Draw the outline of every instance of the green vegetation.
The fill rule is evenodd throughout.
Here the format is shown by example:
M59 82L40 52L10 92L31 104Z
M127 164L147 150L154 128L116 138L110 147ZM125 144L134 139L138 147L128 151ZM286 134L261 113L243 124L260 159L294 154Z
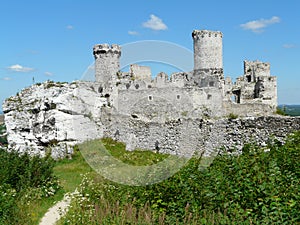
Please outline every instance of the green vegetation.
M105 179L93 171L84 159L77 146L74 150L73 159L64 159L56 162L48 157L42 159L25 155L19 156L16 152L8 153L4 150L0 150L0 224L37 224L44 214L56 201L61 200L66 192L73 192L71 207L68 213L60 220L59 224L173 224L300 224L300 163L300 131L289 136L284 145L274 140L263 148L250 144L244 146L241 154L230 154L222 153L215 158L212 164L208 164L203 168L203 157L193 157L181 170L171 177L159 183L145 186L129 186L116 183ZM151 165L164 160L168 155L159 154L148 151L126 151L124 144L106 138L101 140L108 151L117 159L132 166ZM98 147L99 140L90 142Z
M300 204L300 152L300 131L289 137L284 146L274 140L265 148L261 148L254 145L245 145L241 154L219 154L208 168L199 170L201 158L197 157L192 158L178 173L163 182L151 185L138 187L122 185L88 174L84 176L77 193L72 196L72 207L66 216L61 220L59 224L296 224L300 223ZM123 158L123 152L121 144L106 140L106 146L116 147L115 157ZM133 151L134 162L143 158L136 157Z
M68 83L66 82L56 82L49 80L45 83L45 88L48 89L54 87L64 87L64 84Z
M286 113L286 112L285 108L283 108L277 107L276 112L276 114L284 116L288 115Z
M104 138L101 140L105 147L108 151L114 158L118 159L127 164L137 166L147 165L151 165L162 161L163 160L169 156L166 154L157 154L151 151L137 150L133 151L129 151L125 150L125 146L126 147L124 143L118 142L115 141L110 138Z
M294 116L300 116L300 105L279 105L278 108L279 110L283 111L285 115Z
M188 113L187 111L183 111L182 113L181 111L181 115L185 117L189 114Z
M53 170L54 172L55 178L56 176L59 180L60 184L65 192L73 192L80 184L82 180L82 175L88 173L89 173L91 177L96 175L96 174L86 162L80 153L77 147L75 147L74 150L74 154L71 159L64 159L56 162L56 163Z
M60 188L58 181L54 176L52 170L54 165L54 161L49 156L44 158L32 157L27 154L20 155L15 152L8 152L0 148L0 158L1 162L0 167L0 224L36 224L41 214L45 213L49 205L50 200L55 200L54 196ZM42 201L47 198L47 201Z
M231 113L228 115L229 120L230 119L237 119L238 117L238 115Z

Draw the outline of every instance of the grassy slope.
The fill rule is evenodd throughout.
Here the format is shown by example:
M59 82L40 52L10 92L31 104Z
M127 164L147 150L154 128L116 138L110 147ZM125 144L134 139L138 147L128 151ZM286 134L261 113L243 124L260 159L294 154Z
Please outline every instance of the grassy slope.
M55 196L41 202L37 202L30 207L35 210L31 212L35 219L36 225L50 207L54 205L56 201L58 201L62 199L65 193L75 191L76 187L78 187L81 182L82 178L82 174L87 174L94 178L99 176L88 164L83 157L80 152L76 147L75 151L72 159L64 159L57 162L54 168L54 174L58 178L63 189L55 195ZM148 151L137 151L129 152L125 150L125 145L111 140L112 139L103 139L103 142L108 151L116 158L128 164L135 165L147 165L155 163L160 161L167 157L167 155L158 154ZM103 178L97 178L98 181Z

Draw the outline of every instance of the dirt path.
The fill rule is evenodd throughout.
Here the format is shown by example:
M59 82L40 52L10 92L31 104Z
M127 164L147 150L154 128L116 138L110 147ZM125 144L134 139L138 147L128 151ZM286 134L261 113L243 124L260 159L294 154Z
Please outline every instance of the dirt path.
M69 196L65 196L64 199L55 204L54 206L50 208L41 220L42 221L38 224L41 225L55 225L56 223L68 210L69 204L70 206L71 199Z

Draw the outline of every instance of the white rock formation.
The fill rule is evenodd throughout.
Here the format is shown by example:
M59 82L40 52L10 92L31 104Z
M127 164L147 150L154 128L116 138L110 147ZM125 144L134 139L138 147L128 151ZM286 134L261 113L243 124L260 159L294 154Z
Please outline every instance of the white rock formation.
M43 156L46 154L47 149L52 149L51 153L54 158L63 157L73 152L70 146L88 139L94 139L102 136L102 131L100 122L96 123L92 118L98 117L101 110L101 106L106 103L106 99L100 97L98 93L94 90L94 84L89 82L76 82L70 84L64 83L56 83L48 81L42 84L36 84L29 88L23 90L15 96L8 98L3 105L3 110L5 114L5 120L8 136L9 148L14 149L22 153L26 151L33 154L37 154Z

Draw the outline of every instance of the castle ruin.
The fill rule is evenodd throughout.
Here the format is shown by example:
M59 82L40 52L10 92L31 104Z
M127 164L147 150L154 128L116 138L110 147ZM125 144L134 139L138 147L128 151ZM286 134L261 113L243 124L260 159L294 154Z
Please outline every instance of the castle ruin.
M100 44L94 46L93 53L95 60L95 76L98 86L98 90L107 100L107 104L115 110L119 114L131 115L136 118L146 118L152 121L156 119L163 121L170 119L176 119L185 116L192 118L211 117L219 117L231 114L242 116L251 116L268 115L273 114L277 106L277 82L276 77L270 75L270 64L257 61L252 62L244 61L244 74L233 83L230 78L224 78L223 67L223 46L222 41L223 35L220 31L194 30L192 34L194 45L194 67L193 71L172 73L169 79L168 75L162 72L152 79L151 70L149 67L134 64L130 66L130 72L121 72L120 67L121 47L117 45Z
M299 129L299 118L286 118L274 116L277 105L277 82L276 77L270 75L270 64L257 61L252 62L244 61L244 74L238 78L234 84L230 78L224 78L223 67L223 54L222 33L218 31L194 30L192 34L194 45L194 69L190 71L176 72L169 76L163 72L158 73L154 79L150 67L135 64L130 66L127 72L120 71L121 47L117 45L99 44L94 46L93 53L95 60L95 81L78 81L70 83L48 82L34 85L7 99L3 105L8 136L9 148L22 152L33 154L45 155L50 146L53 158L59 158L72 153L72 146L87 140L108 137L125 143L127 150L146 149L167 153L183 155L191 155L195 151L204 151L207 156L221 146L232 147L242 147L243 144L253 140L262 144L266 143L271 135L281 139L294 130Z

